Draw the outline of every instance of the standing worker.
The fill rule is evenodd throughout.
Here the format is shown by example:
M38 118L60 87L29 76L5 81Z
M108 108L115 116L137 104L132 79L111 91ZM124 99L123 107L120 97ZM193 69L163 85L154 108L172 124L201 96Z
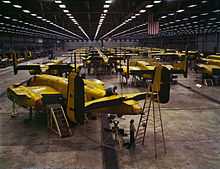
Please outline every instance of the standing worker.
M135 147L135 133L136 129L135 128L134 121L132 118L130 121L130 146L128 147L133 148Z

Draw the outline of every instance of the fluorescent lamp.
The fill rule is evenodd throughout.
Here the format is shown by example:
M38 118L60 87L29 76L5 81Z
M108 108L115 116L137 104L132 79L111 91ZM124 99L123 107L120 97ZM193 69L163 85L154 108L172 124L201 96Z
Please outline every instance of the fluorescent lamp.
M107 4L106 5L105 3L104 8L109 8L111 6Z
M220 9L218 9L211 12L217 13L220 12Z
M6 19L10 19L10 17L6 16L3 17Z
M61 4L63 2L60 0L55 0L54 2L58 4Z
M22 6L18 5L14 4L16 5L12 5L16 8L22 8Z
M192 8L198 6L195 4L191 5L189 5L188 8Z
M192 16L189 18L193 18L191 19L196 18L199 16Z
M180 10L175 11L178 13L184 12L184 9L180 9Z
M107 10L103 10L103 13L107 13L109 11Z
M147 5L144 7L149 8L150 8L154 6L153 4L149 4L151 5Z
M208 15L208 13L207 13L202 13L204 14L199 14L203 16Z
M147 11L143 9L138 12L140 13L145 13Z
M5 3L10 4L11 2L12 1L4 0L1 2Z
M167 18L167 16L163 16L161 17L162 19Z
M170 16L176 15L173 13L169 13L171 14L167 14Z
M66 5L62 4L60 4L59 7L62 8L66 8Z
M112 0L106 0L105 3L107 4L111 4L112 2Z
M161 3L161 0L156 0L152 3L156 4Z
M42 19L42 17L41 16L37 16L38 19Z
M64 13L69 13L69 10L63 10Z
M29 14L32 16L37 16L37 15L33 13L34 14Z
M21 10L25 13L30 13L30 11L28 10Z

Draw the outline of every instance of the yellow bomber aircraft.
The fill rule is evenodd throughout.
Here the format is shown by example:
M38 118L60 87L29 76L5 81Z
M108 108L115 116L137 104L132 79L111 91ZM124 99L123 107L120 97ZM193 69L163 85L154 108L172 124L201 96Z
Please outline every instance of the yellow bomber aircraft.
M172 60L179 60L180 56L177 54L171 53L173 54L161 53L157 53L159 54L154 54L152 59L148 59L147 61L141 60L128 62L126 66L121 66L121 68L118 67L122 74L122 76L126 78L126 82L129 77L129 75L131 75L143 78L144 79L152 79L153 77L153 73L158 62L160 63L169 70L171 74L183 74L185 78L186 76L187 78L187 57L185 56L182 57L184 58L180 61L168 61L170 62L166 61L165 63L164 56L166 59L169 58ZM160 61L156 60L156 57L160 57Z
M196 70L200 70L202 72L203 76L203 78L210 78L214 75L216 75L214 74L220 75L220 55L210 55L208 56L206 57L208 58L203 58L201 59L203 63L197 64L196 69Z
M40 75L36 75L32 77L28 80L26 85L22 84L15 84L11 86L7 89L7 94L9 99L14 103L25 108L38 109L44 108L46 105L55 104L62 104L66 112L67 116L70 121L76 123L83 123L84 115L85 111L86 112L113 113L122 115L131 114L138 114L142 113L142 109L138 101L146 98L146 92L125 94L115 94L108 96L103 82L99 80L93 79L83 79L76 74L76 73L72 71L67 78L44 74ZM166 103L169 99L170 88L169 83L169 73L168 69L164 67L163 71L157 72L157 69L155 69L154 79L158 79L158 75L160 80L161 81L155 80L152 82L161 86L159 93L161 103Z
M153 53L152 58L157 59L162 64L166 66L166 65L170 65L171 72L174 74L183 74L185 78L186 76L187 78L188 68L188 60L186 55L185 54L177 53L166 52L164 53L160 53L154 54Z
M75 72L79 72L82 65L82 64L68 64L63 63L63 60L59 59L53 59L48 61L41 64L29 64L25 65L21 64L18 65L17 63L18 63L16 55L13 55L13 60L14 74L17 74L18 70L29 70L29 72L31 75L44 74L49 74L51 75L62 76L64 72L65 73L72 71L74 68ZM75 65L76 65L76 70L75 67Z

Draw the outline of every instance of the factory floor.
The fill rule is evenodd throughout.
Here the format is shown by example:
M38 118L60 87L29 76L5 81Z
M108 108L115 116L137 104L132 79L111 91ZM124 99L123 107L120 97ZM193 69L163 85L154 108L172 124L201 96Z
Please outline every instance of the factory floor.
M151 123L146 137L144 146L137 144L135 150L130 150L124 147L117 145L108 148L115 150L117 163L114 169L190 169L220 169L220 104L220 87L213 86L209 87L203 85L199 88L197 84L201 84L200 76L190 71L187 80L180 75L177 84L171 86L171 91L169 103L161 105L161 109L164 127L166 142L167 153L164 154L161 140L158 136L158 159L154 158L153 132ZM56 169L60 168L65 169L99 169L106 168L106 160L113 160L103 156L103 143L101 121L99 117L97 120L91 120L86 124L82 126L72 126L73 136L66 138L60 138L56 135L47 129L45 113L36 113L32 121L27 121L28 115L28 110L17 107L18 116L14 118L10 118L10 114L12 110L12 104L8 99L5 91L9 85L26 80L29 76L28 72L19 72L17 76L13 75L12 67L0 71L0 76L1 80L0 87L0 169L44 169ZM145 88L127 87L125 86L121 88L119 84L119 77L114 75L110 76L99 77L108 86L112 84L118 86L118 92L132 92L143 91ZM123 116L120 120L119 127L129 131L129 121L134 118L136 129L138 124L139 116Z

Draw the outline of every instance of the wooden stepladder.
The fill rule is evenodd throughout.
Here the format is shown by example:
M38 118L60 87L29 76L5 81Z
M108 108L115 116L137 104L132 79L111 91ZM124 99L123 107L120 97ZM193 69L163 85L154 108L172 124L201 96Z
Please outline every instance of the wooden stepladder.
M67 119L64 111L62 105L58 104L51 104L47 107L49 107L48 123L49 129L50 129L61 137L67 137L72 135L72 131L71 130Z
M161 79L161 73L162 67L160 64L158 67L157 65L155 72L154 79L153 83L149 85L148 93L146 96L143 107L141 116L139 122L136 134L136 144L140 144L144 145L146 133L147 131L147 126L149 129L150 124L153 125L154 148L155 158L157 158L157 151L158 137L157 137L159 133L161 133L164 151L165 154L166 152L166 148L165 137L164 132L162 119L160 107L160 99L159 95ZM147 100L149 100L149 104L147 106ZM156 110L155 104L157 104L157 108ZM150 96L150 100L149 98Z

